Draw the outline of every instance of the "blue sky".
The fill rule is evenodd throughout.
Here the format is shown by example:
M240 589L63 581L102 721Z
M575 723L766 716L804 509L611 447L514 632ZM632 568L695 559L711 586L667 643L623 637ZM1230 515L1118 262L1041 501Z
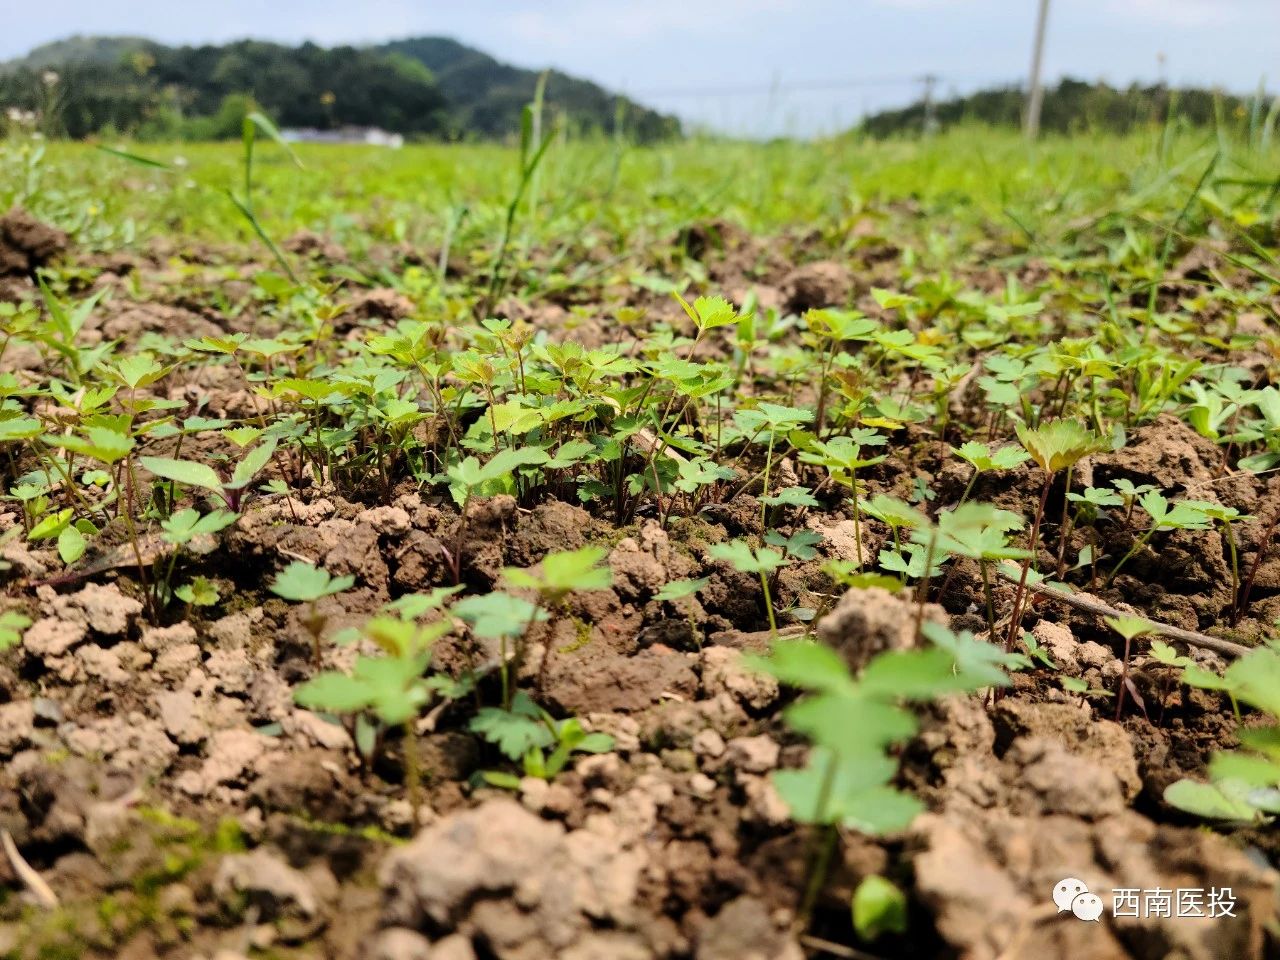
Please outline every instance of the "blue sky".
M38 4L16 1L0 35L0 60L22 54L35 45L75 33L143 34L170 43L214 42L250 36L287 42L360 43L420 34L447 34L523 67L554 66L630 93L638 99L715 129L747 135L812 134L850 126L863 112L914 100L923 73L938 74L940 95L1023 78L1027 68L1037 0L449 0L220 0L198 3L164 0L43 0ZM1217 85L1238 92L1252 91L1268 70L1273 91L1280 74L1280 0L1052 0L1045 65L1050 80L1064 74L1119 83L1156 80L1162 69L1169 82Z

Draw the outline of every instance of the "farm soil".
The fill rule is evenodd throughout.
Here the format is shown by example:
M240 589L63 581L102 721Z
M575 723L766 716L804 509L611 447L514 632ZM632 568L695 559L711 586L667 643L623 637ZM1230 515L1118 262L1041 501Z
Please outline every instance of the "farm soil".
M392 597L449 583L448 560L462 520L451 501L404 483L389 493L314 487L293 498L262 496L191 570L214 580L227 600L215 614L149 624L120 530L69 579L52 550L9 544L7 591L36 622L0 667L0 824L62 904L54 911L32 903L11 863L0 857L0 954L22 957L369 957L381 960L793 960L830 955L796 928L816 837L791 823L768 774L804 763L806 748L780 722L787 696L743 659L768 645L756 582L707 554L720 539L761 533L759 504L749 493L663 528L649 515L617 530L608 511L552 500L524 508L506 496L471 504L460 558L463 583L488 590L504 565L533 565L549 551L603 543L615 585L571 596L562 612L536 627L521 679L551 711L615 736L614 752L580 759L551 783L526 778L517 793L470 785L473 775L503 761L466 729L466 706L419 721L427 797L416 825L404 789L403 744L393 742L377 769L362 769L346 729L294 705L291 688L314 672L303 609L271 597L264 585L291 558L356 577L356 589L319 603L327 637L360 623ZM906 834L883 841L843 834L810 931L847 943L849 896L862 877L884 873L909 894L910 932L869 947L873 956L1258 959L1276 948L1264 926L1276 909L1273 837L1207 830L1162 803L1162 789L1180 776L1201 776L1211 750L1236 744L1231 705L1214 693L1182 687L1141 651L1130 667L1142 704L1113 722L1113 703L1069 695L1048 670L1021 672L1001 699L951 698L928 708L920 734L903 750L901 782L929 807ZM208 292L237 296L211 267L235 252L188 253L180 276L165 250L95 264L93 286L114 288L84 335L132 342L152 331L178 338L263 329L251 306L229 317ZM720 222L681 238L725 292L795 309L853 302L874 315L867 293L897 252L871 243L850 259L820 260L806 237L771 246ZM1221 451L1178 421L1164 417L1136 431L1124 451L1092 458L1074 473L1076 488L1121 478L1232 505L1256 517L1237 531L1243 566L1251 562L1280 498L1278 480L1245 475L1221 483ZM857 668L879 651L913 644L911 601L876 589L841 594L818 569L825 559L855 557L854 516L831 504L797 522L825 534L818 558L782 572L777 602L822 610L817 631ZM1177 626L1222 633L1231 591L1220 537L1172 534L1139 553L1101 600ZM1053 907L1049 891L1066 875L1093 888L1233 888L1236 917L1213 922L1135 918L1085 924ZM1024 621L1064 675L1115 690L1122 649L1100 621L1051 599L1038 598ZM969 478L920 435L866 473L867 493L909 494L916 475L953 503ZM66 239L13 212L0 222L0 297L30 296L30 270L65 247ZM229 368L209 366L167 381L169 398L206 401L209 416L252 417L255 403ZM961 565L928 617L981 631L979 572ZM973 496L1030 514L1041 480L1025 466L979 482ZM1280 615L1280 559L1258 571L1251 613L1231 635L1246 642ZM566 304L543 302L504 307L560 337L604 340L613 333L588 321L566 329ZM408 309L396 292L351 291L350 333L389 323ZM456 672L496 656L459 630L437 646L437 666ZM654 599L667 581L709 576L708 588L678 605ZM313 235L290 244L319 263L343 261L343 250ZM43 375L36 354L12 351L3 362L22 378ZM326 667L349 664L353 648L323 644ZM862 548L873 555L888 531L866 520ZM1109 527L1108 553L1127 551L1131 533ZM625 294L660 316L670 306L643 292ZM1191 650L1198 664L1221 670L1217 655ZM997 605L1009 608L1013 588L996 585ZM800 478L809 467L789 461L778 468Z

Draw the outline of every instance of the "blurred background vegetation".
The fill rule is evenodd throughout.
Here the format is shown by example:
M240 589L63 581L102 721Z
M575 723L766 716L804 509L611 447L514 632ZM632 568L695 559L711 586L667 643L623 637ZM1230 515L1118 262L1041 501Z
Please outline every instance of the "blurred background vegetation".
M376 128L411 138L449 141L500 139L516 135L523 107L534 98L540 73L506 64L476 49L446 37L418 37L367 47L290 46L249 40L219 45L171 47L139 37L75 37L36 48L24 57L0 64L0 122L36 124L45 135L74 138L126 136L144 140L213 140L239 137L244 114L258 108L280 127L328 131L350 127ZM1248 123L1254 131L1272 131L1280 104L1261 90L1251 97L1204 89L1175 89L1160 85L1127 87L1065 79L1046 91L1040 128L1049 133L1126 133L1172 121L1193 127ZM567 130L625 134L633 142L648 143L682 136L681 122L590 82L556 71L546 73L546 108ZM864 118L856 131L879 139L973 123L1010 128L1020 125L1026 101L1022 87L1009 85L940 101L921 100L904 108L874 112Z

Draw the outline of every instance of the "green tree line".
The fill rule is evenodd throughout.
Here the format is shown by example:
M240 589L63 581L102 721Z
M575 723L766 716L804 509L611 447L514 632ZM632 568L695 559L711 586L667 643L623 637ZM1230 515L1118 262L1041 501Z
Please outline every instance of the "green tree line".
M104 134L129 134L145 139L215 139L237 136L246 109L251 105L271 116L279 126L333 129L345 126L377 127L412 137L463 139L508 136L519 129L520 112L533 96L538 72L513 67L447 38L418 38L370 48L346 46L327 48L308 43L295 47L249 40L221 45L169 47L139 38L77 37L37 49L25 58L0 66L0 119L8 109L34 113L47 133L75 138ZM547 108L573 126L613 132L620 122L629 135L644 141L679 135L678 121L617 97L594 84L553 71L546 86Z
M1067 78L1045 91L1041 117L1041 131L1052 133L1104 132L1121 133L1171 120L1198 127L1219 124L1274 124L1277 107L1267 96L1242 97L1204 89L1171 89L1161 85L1117 88L1104 83L1093 83ZM990 89L933 103L931 111L934 122L943 129L964 122L1009 127L1021 125L1026 102L1026 92L1017 85ZM917 133L923 129L931 109L922 100L904 108L880 112L865 118L859 129L876 138L909 133Z

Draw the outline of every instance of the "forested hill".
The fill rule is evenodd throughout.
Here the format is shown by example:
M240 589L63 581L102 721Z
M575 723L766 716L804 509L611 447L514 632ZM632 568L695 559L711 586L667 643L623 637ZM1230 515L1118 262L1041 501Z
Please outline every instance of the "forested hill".
M518 128L521 109L532 98L539 72L507 65L476 49L444 37L422 37L389 42L377 50L412 58L430 70L449 105L451 122L461 131L483 137L501 137ZM552 70L547 81L546 101L564 114L612 131L621 98L596 84ZM659 139L679 134L679 121L622 98L623 128L642 141Z
M1124 132L1172 117L1195 126L1208 126L1221 121L1237 124L1252 117L1263 123L1272 107L1271 97L1242 97L1204 89L1172 89L1162 86L1116 88L1104 83L1093 83L1068 78L1045 90L1041 119L1041 130L1054 133L1093 132ZM964 122L1014 127L1021 123L1027 95L1019 86L988 89L934 103L931 110L936 124L943 128ZM864 118L860 130L877 137L920 132L926 120L926 104L918 102L905 108L880 112Z
M533 96L539 72L513 67L448 38L422 37L371 47L321 47L309 43L296 47L249 40L220 45L171 47L138 37L76 37L41 46L22 58L0 65L0 107L40 113L46 130L78 138L100 133L129 133L144 138L204 139L237 136L244 110L254 104L284 127L374 126L408 135L458 139L507 137L519 130L520 110ZM680 134L678 121L617 97L595 84L552 71L546 89L547 107L575 127L612 132L619 117L630 136L647 141Z

